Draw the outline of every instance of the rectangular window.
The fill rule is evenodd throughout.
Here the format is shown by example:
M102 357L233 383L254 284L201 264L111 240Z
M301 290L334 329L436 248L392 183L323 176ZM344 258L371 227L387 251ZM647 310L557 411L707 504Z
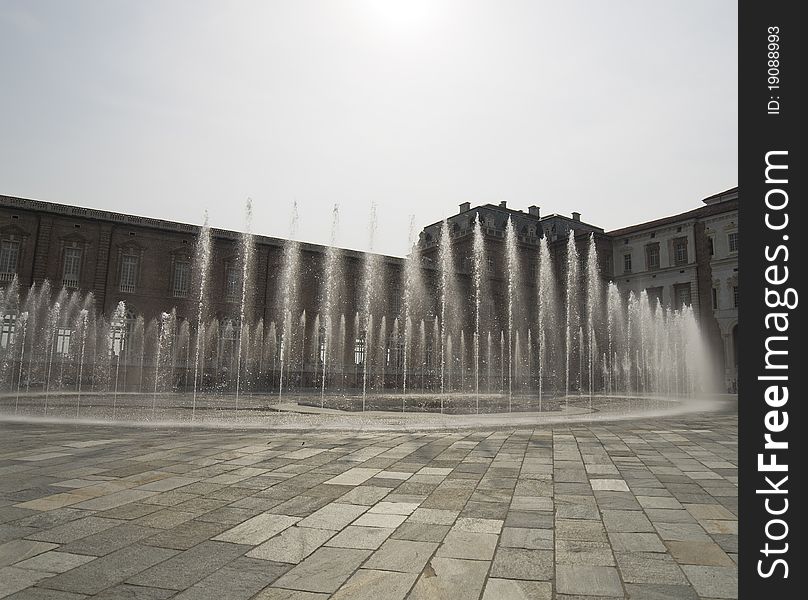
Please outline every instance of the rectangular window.
M711 235L708 239L709 252L710 256L714 256L715 253L714 248L714 239Z
M318 358L318 365L322 366L326 359L326 341L325 328L321 326L318 333L318 350L317 354Z
M677 238L673 240L674 254L674 263L677 265L682 265L688 262L687 237L683 237L681 238Z
M0 281L12 280L17 271L19 252L19 241L4 240L0 245Z
M355 339L354 357L354 361L355 365L363 365L365 358L365 341L364 337Z
M631 273L632 271L632 258L630 253L624 255L624 272L627 273Z
M182 261L178 261L174 263L173 276L173 296L177 298L182 298L187 297L190 285L190 263Z
M56 345L55 350L58 355L67 355L70 351L70 345L72 330L67 328L60 328L57 330L56 341Z
M114 324L110 326L109 347L110 356L120 356L125 348L125 326L121 324Z
M680 309L684 306L691 306L691 287L689 282L685 284L677 284L674 286L675 292L675 308Z
M728 233L728 240L729 252L733 253L738 251L738 232Z
M135 292L137 281L138 257L133 255L123 255L121 259L120 288L121 292L131 293Z
M734 302L734 307L737 308L739 307L739 290L738 286L734 286L733 288Z
M16 314L7 314L2 318L2 322L0 328L0 348L7 348L8 346L13 340L16 327Z
M718 289L716 288L712 288L712 306L714 310L718 310Z
M646 245L646 258L647 268L650 270L654 270L659 269L660 265L660 257L659 244L657 243Z
M225 288L226 300L232 302L238 300L240 296L239 275L239 270L235 267L228 267L226 271Z
M79 282L82 251L78 248L66 248L64 252L63 277L63 285L66 287L79 288Z

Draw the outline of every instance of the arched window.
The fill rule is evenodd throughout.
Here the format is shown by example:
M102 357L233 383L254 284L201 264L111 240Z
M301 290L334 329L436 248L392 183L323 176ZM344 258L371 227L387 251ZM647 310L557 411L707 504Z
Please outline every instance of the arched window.
M109 338L109 346L110 354L114 356L120 356L126 351L128 342L131 338L133 334L137 316L133 307L127 306L125 312L122 316L118 315L114 315L110 323Z

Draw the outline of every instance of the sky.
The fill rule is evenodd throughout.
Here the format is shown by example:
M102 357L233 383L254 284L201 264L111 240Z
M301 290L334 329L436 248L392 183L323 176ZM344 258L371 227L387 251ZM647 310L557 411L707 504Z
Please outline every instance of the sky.
M609 230L696 208L704 197L737 185L737 2L728 0L576 0L547 2L535 0L70 0L1 0L0 11L0 194L200 224L206 209L212 226L243 231L245 199L252 198L254 233L289 238L293 202L300 213L295 239L328 244L335 202L340 212L337 246L369 251L371 204L378 206L374 251L400 256L407 253L411 215L418 229L457 212L459 203L507 203L516 210L539 204L543 214L581 212L583 220Z

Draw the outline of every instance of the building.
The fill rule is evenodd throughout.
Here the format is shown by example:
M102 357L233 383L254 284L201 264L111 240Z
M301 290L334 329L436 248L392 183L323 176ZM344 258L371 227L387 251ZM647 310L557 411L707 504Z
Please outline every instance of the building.
M540 240L546 238L558 281L565 281L567 235L573 231L583 264L591 237L597 248L601 277L614 281L625 294L644 292L668 306L692 305L722 364L728 389L733 387L737 378L737 214L738 188L705 198L702 208L609 232L581 220L581 213L541 215L538 205L525 211L510 209L505 202L472 207L461 203L459 212L447 218L457 284L457 302L470 302L474 223L479 220L486 245L488 291L484 317L489 331L507 328L505 289L508 272L505 245L507 223L513 222L521 274L522 306L531 306ZM96 309L109 316L123 300L131 313L153 320L174 306L178 321L192 321L197 310L199 287L195 285L194 256L199 226L0 195L0 287L15 279L21 290L48 280L54 288L93 292ZM286 240L254 235L255 248L248 289L249 320L281 323L285 290L282 280ZM241 305L240 233L216 229L212 231L212 258L206 310L221 323L239 321ZM356 346L345 343L343 363L357 365L364 363L363 289L368 255L362 252L340 251L340 291L334 299L336 313L344 316L347 332L356 332ZM304 324L303 348L316 348L323 338L313 325L322 301L326 247L300 243L300 269L296 279L296 310L311 316ZM376 293L372 311L391 328L401 312L405 259L372 254ZM424 227L417 240L424 280L435 289L442 221ZM300 381L317 373L317 351L308 363L301 357ZM5 316L1 340L11 338L13 314ZM434 317L438 312L433 292L423 314ZM531 317L527 307L520 317L527 328Z
M738 270L738 187L702 199L704 206L684 213L608 232L612 245L613 278L622 290L638 294L644 291L652 298L656 298L664 305L692 305L721 359L727 389L737 389Z

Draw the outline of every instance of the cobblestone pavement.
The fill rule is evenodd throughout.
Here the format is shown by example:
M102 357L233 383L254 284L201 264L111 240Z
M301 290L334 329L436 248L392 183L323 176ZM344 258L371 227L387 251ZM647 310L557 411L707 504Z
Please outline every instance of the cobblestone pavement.
M384 600L415 599L631 598L644 599L737 598L737 417L728 413L663 419L500 430L414 433L310 432L150 429L82 425L0 424L0 598L77 600L82 598L315 600L324 598Z

